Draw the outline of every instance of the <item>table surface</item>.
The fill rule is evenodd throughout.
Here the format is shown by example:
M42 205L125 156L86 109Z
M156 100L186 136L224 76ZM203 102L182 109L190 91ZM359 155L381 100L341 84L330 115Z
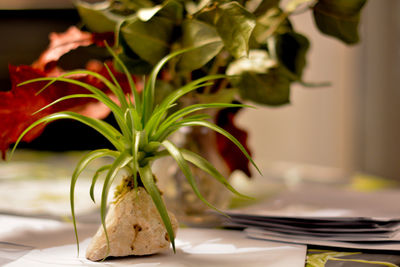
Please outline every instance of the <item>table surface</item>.
M90 241L90 237L98 228L97 224L79 224L80 248L81 252L78 257L71 223L62 222L48 219L30 218L6 215L0 215L0 263L7 267L20 266L36 266L40 267L53 266L87 266L91 265L110 266L162 266L166 267L179 266L246 266L253 267L264 266L283 267L290 266L297 267L304 266L307 246L275 242L264 241L246 238L244 232L218 229L184 228L179 229L176 241L176 254L171 250L151 256L113 258L99 263L94 263L85 259L84 252Z
M16 153L14 161L6 163L0 163L0 265L11 266L54 266L55 261L58 266L72 264L78 266L87 266L93 264L84 259L82 251L88 243L89 238L98 227L98 223L83 216L94 210L89 197L78 199L77 206L81 215L80 236L83 241L81 245L82 250L80 256L76 258L76 247L71 223L63 221L69 213L69 179L71 168L77 161L82 153L73 153L53 154L30 152ZM188 228L180 230L177 241L178 252L175 256L171 252L149 257L114 259L95 264L102 266L122 266L135 264L139 266L272 266L303 266L306 259L306 246L257 240L247 238L243 232L211 229ZM308 247L307 255L311 259L316 258L323 259L332 254L344 259L358 259L368 261L381 261L391 263L395 266L400 265L400 256L390 252L346 250L339 248L330 248ZM325 265L309 265L317 267L324 266L330 267L337 266L383 266L362 262L329 260ZM89 180L84 177L80 180L82 191L77 192L78 196L88 195L87 189L90 185ZM255 185L261 190L276 190L276 183L261 186ZM90 177L91 169L84 176Z

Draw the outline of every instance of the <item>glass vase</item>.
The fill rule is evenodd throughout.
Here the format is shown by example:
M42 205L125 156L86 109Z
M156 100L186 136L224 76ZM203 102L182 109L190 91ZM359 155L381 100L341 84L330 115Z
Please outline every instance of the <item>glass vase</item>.
M157 180L157 184L161 191L169 209L176 215L180 223L190 226L204 227L217 226L220 222L220 216L215 212L211 212L211 209L197 197L184 175L174 160L169 157L157 160L154 167ZM173 141L180 146L198 154L209 161L224 177L228 178L229 174L229 169L225 162L217 150L216 133L208 128L200 127L193 127L189 128L183 128L172 136ZM189 163L193 175L200 192L207 201L219 209L224 209L228 207L231 197L230 191L213 177Z

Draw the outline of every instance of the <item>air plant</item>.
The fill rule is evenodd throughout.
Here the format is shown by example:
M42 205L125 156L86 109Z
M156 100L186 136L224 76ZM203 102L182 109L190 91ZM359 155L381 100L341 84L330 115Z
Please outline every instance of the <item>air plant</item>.
M155 105L156 79L161 69L170 59L190 50L190 49L181 50L170 54L157 63L148 77L142 91L138 93L131 75L125 66L112 49L108 48L109 52L113 55L115 63L123 70L129 82L130 92L127 97L111 70L106 66L111 80L97 73L85 70L72 71L57 77L38 78L21 83L21 85L45 81L49 82L38 93L57 82L64 82L74 84L86 89L88 94L74 94L62 97L37 111L39 112L54 105L59 102L76 98L90 98L98 100L107 106L114 115L118 129L106 122L69 111L56 112L37 120L26 129L19 137L11 153L12 154L18 144L27 133L38 125L62 119L70 119L78 121L92 128L101 134L114 146L116 150L104 149L98 149L87 153L78 163L72 175L70 189L70 204L77 245L79 252L79 243L76 224L74 200L76 183L79 176L89 163L101 157L111 157L113 162L98 169L92 179L90 190L90 196L94 202L94 189L100 173L106 172L102 187L100 211L102 226L109 243L105 222L108 194L118 172L122 169L126 169L135 188L139 186L143 186L152 199L161 217L175 252L174 235L170 219L165 204L157 187L151 164L157 159L168 156L172 157L179 166L197 197L212 209L218 210L202 196L196 184L192 173L189 167L189 163L193 164L216 179L229 190L238 195L243 196L235 190L213 165L201 156L186 149L180 148L168 139L169 136L183 127L192 127L197 126L206 127L224 136L234 143L258 170L256 165L240 142L229 133L210 121L208 115L199 113L199 111L212 108L249 107L241 104L218 103L196 104L176 109L176 103L181 97L202 87L210 86L213 80L226 78L226 75L209 75L190 82L168 95L159 104ZM92 76L105 84L116 97L116 101L112 100L108 95L94 86L68 77L81 74Z

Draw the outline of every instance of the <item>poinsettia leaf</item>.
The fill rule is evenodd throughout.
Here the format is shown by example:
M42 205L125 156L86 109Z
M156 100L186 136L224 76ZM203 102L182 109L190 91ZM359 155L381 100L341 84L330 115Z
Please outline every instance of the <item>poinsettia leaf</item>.
M182 56L179 62L178 67L184 70L189 71L197 69L203 66L213 58L220 52L224 45L215 28L215 27L198 20L194 19L188 19L183 22L182 27L182 47L195 47L195 49L184 54Z
M94 43L94 39L92 34L88 32L84 32L73 26L66 31L62 33L51 33L49 37L50 43L47 49L40 55L39 59L32 64L32 67L39 69L43 71L48 71L48 66L50 63L57 62L62 56L71 51L79 47L92 45Z
M250 163L247 157L243 154L241 150L230 141L221 134L216 134L216 146L219 153L222 157L226 163L231 173L236 170L239 170L246 174L249 177L251 177L251 172L249 166ZM237 114L241 109L240 107L231 107L219 111L216 116L216 124L223 129L228 132L233 136L241 143L251 157L250 149L247 144L248 134L246 131L236 126L234 120Z
M34 113L58 99L69 95L78 94L86 94L87 90L77 85L69 83L55 83L39 94L37 94L46 84L46 82L39 82L21 86L16 86L28 80L47 77L47 73L29 66L22 66L17 67L11 66L9 68L12 87L10 91L4 92L0 92L0 149L4 158L10 145L15 142L24 129L37 120L52 113L64 110L73 110L86 115L96 118L103 118L111 112L106 106L97 104L97 101L89 98L75 98L62 101L40 112ZM81 75L71 78L94 86L106 93L110 95L110 90L98 79L89 75ZM41 134L46 125L42 124L32 129L29 133L25 135L22 141L30 142ZM127 79L124 74L116 72L114 68L110 65L110 69L123 88L129 88ZM108 79L112 80L103 64L99 64L99 67L92 67L92 70L103 75Z
M237 2L235 1L231 1L227 3L219 6L220 11L220 16L216 24L217 30L222 39L227 50L236 58L244 57L247 56L249 49L249 40L253 30L256 24L255 17Z
M358 27L360 19L360 13L367 0L319 0L317 4L314 6L313 11L314 19L318 28L321 32L339 39L348 44L356 44L359 40Z
M28 86L16 87L17 84L22 81L39 77L41 77L45 74L28 66L19 66L17 67L9 65L9 69L12 86L12 90L5 92L0 92L0 148L4 160L6 156L6 152L11 144L15 142L24 129L38 119L49 114L54 110L51 109L45 110L34 115L30 115L49 103L49 96L46 94L36 95L36 92L46 84L44 83L39 83L32 86ZM41 134L45 126L41 125L33 129L24 137L23 141L29 142Z
M306 64L306 55L309 48L310 44L308 40L305 36L295 32L290 32L283 34L276 36L275 49L281 63L289 70L301 79L302 74L304 68Z
M99 33L94 32L92 35L93 44L99 47L105 47L105 44L107 44L110 46L114 46L115 40L114 32L109 32Z
M123 16L112 13L109 9L109 4L105 2L101 3L90 4L79 0L76 4L76 7L82 20L85 25L90 31L99 33L112 32L115 30L117 24L125 18Z

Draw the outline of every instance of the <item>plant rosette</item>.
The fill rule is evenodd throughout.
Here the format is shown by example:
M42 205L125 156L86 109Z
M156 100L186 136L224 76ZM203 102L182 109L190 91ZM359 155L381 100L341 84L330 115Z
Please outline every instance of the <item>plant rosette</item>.
M39 125L62 119L70 119L78 121L92 128L101 134L114 146L116 150L100 149L88 152L78 163L72 175L70 190L70 203L78 250L79 244L74 203L76 182L83 170L93 161L102 157L109 157L113 159L111 164L100 167L93 176L90 191L91 198L95 202L94 193L95 184L99 183L98 178L101 173L106 173L102 187L100 214L102 224L90 244L86 255L89 260L100 260L110 256L145 255L156 253L169 248L170 242L175 252L175 237L178 225L174 215L168 212L160 191L157 186L152 167L153 162L164 157L170 157L175 160L197 197L207 206L221 212L205 199L199 190L189 165L192 164L210 175L232 192L240 196L246 197L237 192L226 179L209 161L192 151L179 147L167 137L184 127L205 127L224 136L234 143L258 170L257 166L241 143L227 131L209 121L210 116L198 112L207 109L234 108L249 107L241 104L216 103L198 104L177 108L176 103L181 97L200 88L212 85L212 81L227 77L223 75L209 75L187 83L164 98L159 104L155 104L156 79L163 66L174 57L190 51L190 49L181 50L170 54L157 63L148 77L142 91L138 93L131 75L126 67L112 49L107 48L127 77L130 91L127 97L114 75L107 67L111 81L97 73L85 70L71 72L55 77L38 78L21 83L23 85L45 81L49 82L38 93L55 83L61 82L74 84L87 90L88 94L73 94L62 97L43 107L39 112L65 100L80 98L92 98L105 104L112 112L118 125L118 129L104 121L69 111L56 112L39 119L29 126L19 137L11 153L12 154L18 144L27 133ZM76 74L90 75L102 82L116 97L115 101L95 86L70 78ZM106 216L107 200L110 189L118 173L122 168L127 171L128 175L117 188L114 201Z

